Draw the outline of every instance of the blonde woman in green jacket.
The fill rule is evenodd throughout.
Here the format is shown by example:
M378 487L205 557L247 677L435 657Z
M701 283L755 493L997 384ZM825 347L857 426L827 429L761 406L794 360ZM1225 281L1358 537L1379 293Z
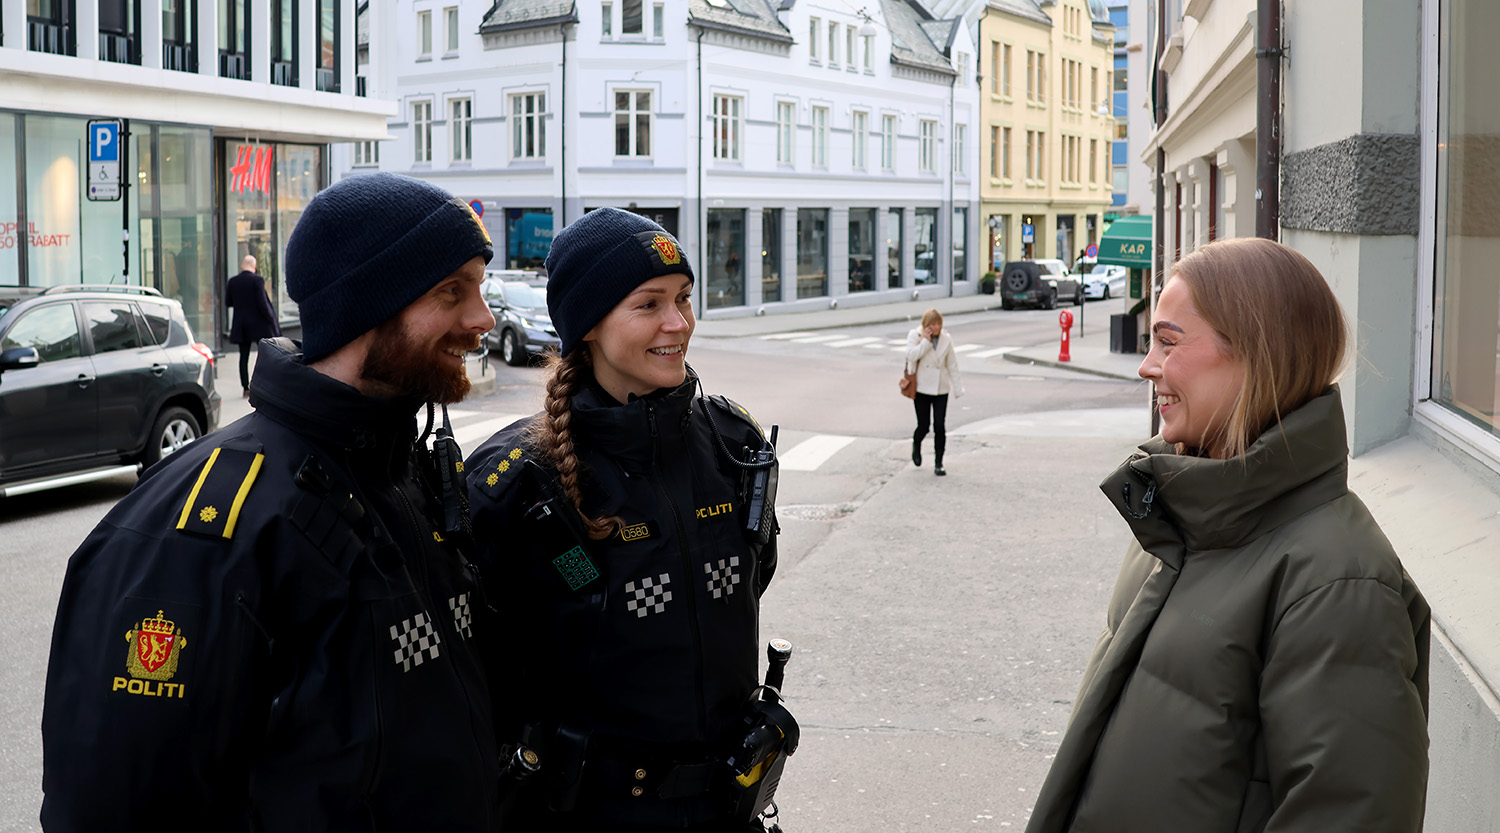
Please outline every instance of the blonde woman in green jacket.
M1153 346L1138 373L1154 384L1162 429L1100 484L1134 534L1068 726L1027 827L1028 833L1245 833L1249 831L1419 831L1422 825L1428 767L1427 694L1428 608L1367 508L1348 490L1345 422L1335 379L1345 359L1346 329L1337 301L1317 270L1300 254L1273 241L1251 238L1213 243L1178 262L1160 296L1152 321Z

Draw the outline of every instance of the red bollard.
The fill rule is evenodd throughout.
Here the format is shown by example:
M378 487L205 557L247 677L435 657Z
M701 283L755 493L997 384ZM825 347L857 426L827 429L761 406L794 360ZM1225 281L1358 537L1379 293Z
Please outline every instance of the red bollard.
M1062 310L1059 316L1059 322L1062 329L1060 353L1059 354L1059 361L1063 362L1067 362L1071 360L1069 351L1070 341L1070 329L1073 323L1073 316L1071 312L1067 310Z

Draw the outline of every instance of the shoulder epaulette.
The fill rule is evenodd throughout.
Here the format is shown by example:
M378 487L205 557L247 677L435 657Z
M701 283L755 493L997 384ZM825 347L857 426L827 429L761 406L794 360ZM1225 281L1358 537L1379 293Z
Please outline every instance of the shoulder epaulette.
M738 403L722 395L714 395L706 398L721 413L727 414L752 428L758 436L764 439L765 433L760 424L747 409Z
M507 491L518 476L526 459L534 455L520 441L519 435L513 442L498 447L494 453L472 468L468 475L471 484L491 499L497 500Z
M215 449L204 463L177 520L176 527L179 531L211 537L229 539L233 537L241 510L255 482L264 461L264 455L257 450L220 447Z

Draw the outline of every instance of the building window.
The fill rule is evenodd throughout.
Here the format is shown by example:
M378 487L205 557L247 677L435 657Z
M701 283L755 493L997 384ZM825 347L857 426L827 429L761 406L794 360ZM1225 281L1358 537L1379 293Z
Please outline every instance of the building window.
M651 91L615 91L615 155L625 157L646 157L651 155Z
M1031 181L1040 182L1045 180L1044 151L1045 147L1045 133L1038 131L1027 131L1026 164L1026 178Z
M252 76L250 62L250 22L247 17L249 3L239 0L218 0L217 9L218 14L217 37L219 53L219 77L250 80ZM59 49L44 49L39 51L59 52ZM53 3L54 8L64 7L62 3ZM67 22L65 17L62 22L66 28ZM65 7L62 13L66 14Z
M862 37L863 43L863 68L865 72L873 72L874 35L867 35Z
M735 96L715 95L713 115L714 120L713 149L713 157L721 160L739 160L742 155L740 150L742 119L741 109L743 104L743 98Z
M541 159L545 154L545 92L516 94L511 96L512 143L512 159Z
M992 42L991 66L990 71L991 93L997 95L1002 94L1002 76L1001 72L1002 58L1004 44L997 42Z
M433 40L432 15L430 11L421 11L417 12L418 22L418 52L417 56L419 60L431 58Z
M863 170L866 166L866 156L868 140L868 113L861 111L853 111L851 119L851 130L853 139L852 166L857 170Z
M954 139L953 170L956 175L962 176L966 173L964 161L966 150L966 125L956 125L954 129Z
M317 0L318 51L315 78L317 90L327 92L340 92L340 75L339 60L340 54L339 33L339 0Z
M186 3L182 0L162 0L163 69L192 72L197 70L193 46L199 41L196 35L197 19L196 3Z
M887 229L887 239L888 275L887 288L901 288L904 284L904 272L902 259L903 247L902 243L903 237L902 223L903 219L903 208L892 208L888 210Z
M745 302L744 256L745 252L745 209L709 209L707 213L705 302L708 308L743 306Z
M852 26L845 26L845 62L850 70L855 69L857 51L856 46L856 28Z
M764 208L762 212L762 302L768 303L781 301L782 209L776 208Z
M459 20L457 7L447 7L444 11L446 36L446 54L457 54L459 43Z
M921 120L919 124L919 170L924 173L931 173L935 172L937 122L932 120Z
M469 97L450 100L450 117L448 126L451 139L452 162L468 162L472 160L472 101Z
M848 214L848 281L847 285L849 293L875 290L873 257L875 247L877 208L850 208Z
M809 22L809 56L811 61L818 61L820 58L819 45L822 35L821 26L821 19L817 17L810 17Z
M660 3L654 3L652 9L652 37L659 40L664 37L664 4Z
M353 149L353 167L373 167L379 165L379 142L375 141L354 142Z
M1095 112L1099 107L1103 106L1104 102L1099 96L1099 75L1097 67L1090 67L1091 93L1088 106L1091 112Z
M1005 178L1010 178L1011 174L1011 134L1012 132L1010 127L1003 127L1002 132L1001 176Z
M829 209L813 209L803 208L797 210L797 280L796 295L798 299L827 296L828 291L828 272L829 264L828 227Z
M838 54L838 37L839 23L830 21L828 25L827 36L827 62L830 67L837 65L839 61Z
M992 178L1000 178L1001 128L997 126L991 126L990 137L990 142L991 150L989 162L989 176Z
M777 162L781 164L790 165L794 163L794 155L796 120L796 102L780 101L777 105Z
M298 77L296 57L297 29L297 13L295 0L273 0L271 5L270 48L271 70L271 83L284 86L298 86L301 81Z
M412 118L414 145L414 162L421 164L430 163L432 156L431 150L432 128L432 101L418 101L413 103L413 114Z
M622 35L643 35L643 0L621 0L621 25L620 30Z
M811 112L812 122L812 165L819 167L827 167L827 151L829 131L828 123L829 107L813 107Z
M1446 68L1438 80L1436 261L1434 274L1431 399L1493 437L1500 434L1500 271L1495 268L1496 241L1500 236L1495 170L1500 167L1500 141L1496 141L1496 101L1493 85L1497 60L1493 43L1495 12L1487 0L1449 0L1439 25L1438 61Z
M1044 104L1046 100L1046 73L1045 68L1046 58L1044 53L1027 50L1027 101L1039 104Z
M937 252L937 228L938 208L916 208L914 214L914 281L916 285L939 283Z
M882 169L892 172L895 168L895 155L897 135L897 117L893 115L883 115L881 139L882 151Z
M601 4L601 33L603 38L613 38L613 3L606 2Z
M1001 58L1001 95L1007 98L1011 96L1011 59L1012 47L1007 44L1003 46Z

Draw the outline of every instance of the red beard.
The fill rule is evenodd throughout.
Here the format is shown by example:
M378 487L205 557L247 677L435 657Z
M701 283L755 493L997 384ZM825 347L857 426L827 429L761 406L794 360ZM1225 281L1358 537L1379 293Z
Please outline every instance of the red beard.
M471 384L463 365L451 369L442 358L448 349L474 350L479 348L479 336L473 335L446 338L435 345L428 347L419 342L393 318L375 328L375 337L361 369L361 378L393 387L396 396L420 396L426 401L438 404L452 404L460 401L470 392Z

